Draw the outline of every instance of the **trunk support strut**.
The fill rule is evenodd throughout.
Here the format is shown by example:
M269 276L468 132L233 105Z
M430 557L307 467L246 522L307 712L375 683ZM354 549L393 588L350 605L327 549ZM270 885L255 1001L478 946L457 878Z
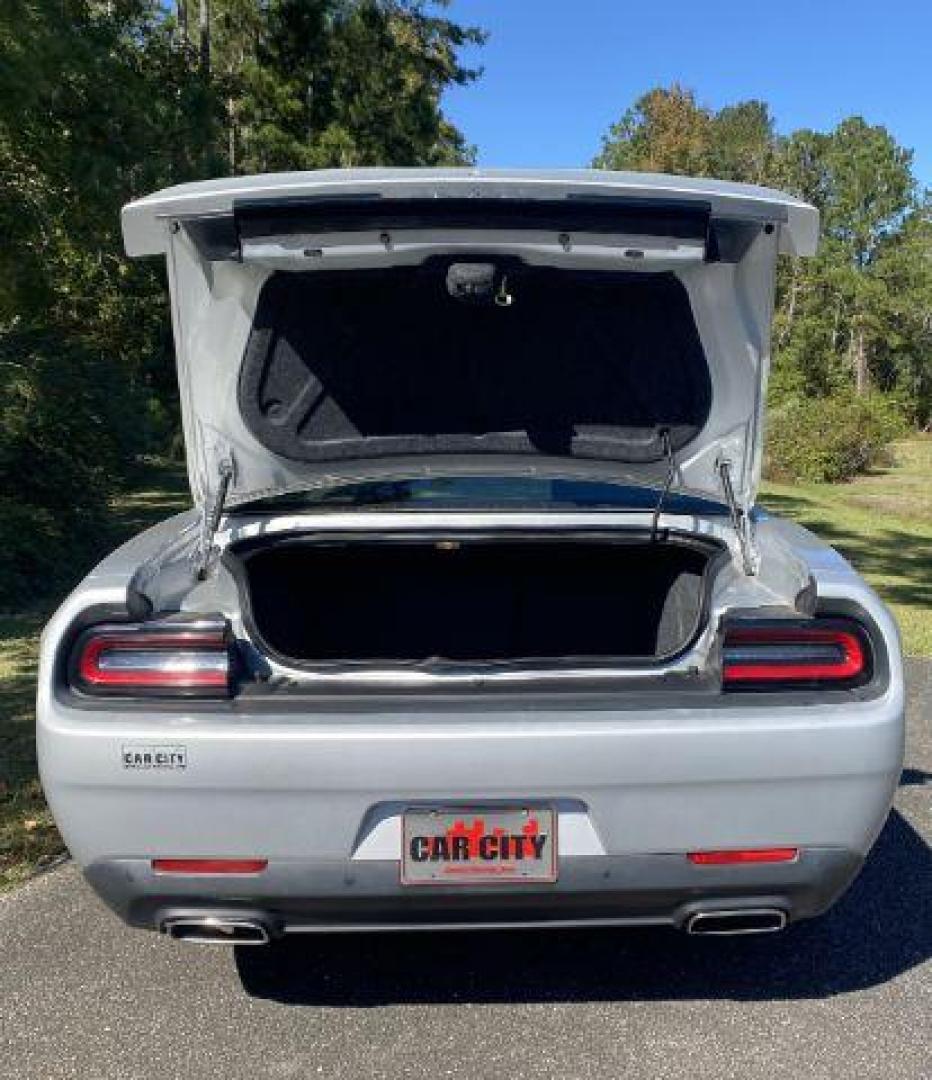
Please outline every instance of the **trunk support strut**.
M226 459L219 463L218 472L219 476L216 493L210 505L205 507L197 556L197 577L201 580L205 579L213 547L213 542L223 511L228 491L233 475L233 463Z
M661 428L659 432L663 445L667 466L667 472L662 490L652 516L651 533L651 542L656 541L660 516L666 499L667 498L675 476L676 466L670 435L669 428Z
M732 465L728 459L720 459L717 464L722 485L728 505L733 526L740 546L743 568L747 576L756 576L756 561L750 529L750 519L746 510L739 506L735 495L731 473Z

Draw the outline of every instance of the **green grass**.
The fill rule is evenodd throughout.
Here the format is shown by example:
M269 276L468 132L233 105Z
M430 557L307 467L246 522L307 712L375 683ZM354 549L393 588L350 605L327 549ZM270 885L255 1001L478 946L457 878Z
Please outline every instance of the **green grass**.
M912 655L932 656L932 437L920 437L895 445L892 466L846 484L765 485L761 501L774 511L796 519L840 549L873 584L895 612L903 632L907 652ZM0 890L14 886L38 868L53 861L65 850L43 799L37 775L33 732L36 665L39 630L59 598L54 598L26 613L0 614ZM136 532L189 505L184 479L178 468L155 463L141 474L136 491L113 502L112 525L100 539L100 556ZM74 566L73 583L77 582L90 566Z
M906 653L915 656L932 656L932 436L922 436L899 442L893 446L891 465L842 484L765 484L760 501L775 512L796 519L842 552L860 571L892 609L902 631Z
M40 600L32 611L0 615L0 892L13 886L41 867L55 861L65 850L44 800L37 774L34 738L34 702L39 632L61 597ZM138 489L113 501L109 527L102 533L89 564L72 567L71 584L76 584L96 560L134 534L190 504L183 475L176 466L152 463L139 474Z

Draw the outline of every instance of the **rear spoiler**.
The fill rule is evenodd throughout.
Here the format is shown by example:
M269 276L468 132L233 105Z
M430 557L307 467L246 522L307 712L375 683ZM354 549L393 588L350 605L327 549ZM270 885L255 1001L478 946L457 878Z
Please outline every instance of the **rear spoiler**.
M705 262L738 262L762 227L770 231L787 216L782 207L750 208L750 213L740 219L714 216L711 203L698 200L651 199L609 196L567 196L563 198L469 198L445 196L430 198L386 198L376 193L341 196L315 196L235 200L231 213L189 217L183 224L202 257L209 261L242 260L244 244L337 234L374 233L389 247L393 232L416 230L554 232L566 247L574 234L651 237L702 244Z

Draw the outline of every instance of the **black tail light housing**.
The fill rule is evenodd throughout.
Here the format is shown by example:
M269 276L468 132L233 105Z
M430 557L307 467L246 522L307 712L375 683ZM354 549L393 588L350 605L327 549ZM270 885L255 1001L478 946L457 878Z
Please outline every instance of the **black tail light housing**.
M139 623L110 623L95 625L84 630L75 642L69 661L69 681L73 689L90 696L227 698L232 694L236 669L236 653L228 625L223 618L181 616L174 619Z
M863 685L870 680L873 670L873 654L870 639L862 626L854 620L839 618L816 618L800 622L779 620L761 621L738 621L725 625L722 652L722 682L725 690L774 690L800 688L844 689Z

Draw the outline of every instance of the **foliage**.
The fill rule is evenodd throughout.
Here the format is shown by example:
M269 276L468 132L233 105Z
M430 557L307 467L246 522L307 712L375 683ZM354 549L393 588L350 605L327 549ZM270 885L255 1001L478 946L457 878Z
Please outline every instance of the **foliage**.
M904 435L905 425L898 401L878 394L859 396L848 389L825 397L787 396L773 404L769 412L764 469L769 478L780 481L837 482L847 480L876 466L888 463L888 447L891 441Z
M696 103L693 93L675 84L668 90L656 88L641 97L610 129L603 141L603 148L592 164L597 168L639 170L689 175L701 175L709 170L709 155L711 114Z
M439 109L443 87L475 78L457 59L461 47L482 41L481 33L442 17L443 0L213 0L207 35L196 35L191 0L170 9L157 0L6 0L0 9L0 286L0 537L5 554L0 576L0 604L18 600L54 575L81 540L99 527L109 497L124 484L137 456L146 449L164 450L177 426L177 403L162 266L123 257L119 210L130 199L173 183L225 173L349 164L436 164L469 160L471 149Z
M414 0L387 3L368 0L350 4L323 0L277 0L262 6L254 0L215 0L216 21L211 43L213 71L224 96L228 159L232 172L257 172L293 168L340 167L374 165L459 164L472 156L459 132L442 117L438 101L445 86L470 82L478 73L457 63L458 49L482 41L481 33L430 13L424 3Z
M42 794L36 767L34 708L40 621L34 617L0 617L0 893L28 877L37 865L49 865L63 852L63 845Z
M39 866L48 866L61 856L64 846L42 794L37 772L34 716L39 632L47 614L44 606L35 608L36 595L30 594L27 614L0 615L0 893L28 877ZM104 553L137 532L186 507L189 501L182 472L162 462L147 463L133 480L134 493L115 497L100 530L95 529L65 538L69 563L77 577ZM8 529L2 542L6 543L12 530ZM35 509L26 507L23 519ZM32 544L38 543L33 531ZM65 583L56 578L57 587Z
M716 113L698 104L692 92L674 83L669 89L655 88L644 95L611 127L593 164L598 168L639 170L696 176L713 175L721 179L760 183L770 174L775 142L774 123L766 103L753 100L726 107Z
M108 501L131 462L161 433L151 397L104 354L78 343L60 340L50 334L9 332L0 338L0 539L0 595L5 601L28 602L45 589L68 582L86 552L96 549L96 540L105 523Z
M774 185L815 204L821 210L823 238L817 258L788 260L778 271L778 300L774 323L775 350L771 398L776 406L788 395L785 413L815 408L804 402L810 397L827 397L826 415L844 422L844 410L833 407L852 389L860 397L894 393L905 419L923 428L932 422L932 218L927 195L916 191L911 152L899 146L885 128L851 116L829 132L802 130L780 137L765 103L749 100L715 111L699 104L691 92L677 85L648 92L609 130L594 164L608 168L647 169ZM847 425L836 433L838 444L851 444L851 454L835 449L828 454L836 464L808 465L801 474L846 472L853 461L869 462L871 455L855 451ZM866 426L863 445L872 443L874 405L856 409ZM781 420L772 426L772 438L779 438Z

